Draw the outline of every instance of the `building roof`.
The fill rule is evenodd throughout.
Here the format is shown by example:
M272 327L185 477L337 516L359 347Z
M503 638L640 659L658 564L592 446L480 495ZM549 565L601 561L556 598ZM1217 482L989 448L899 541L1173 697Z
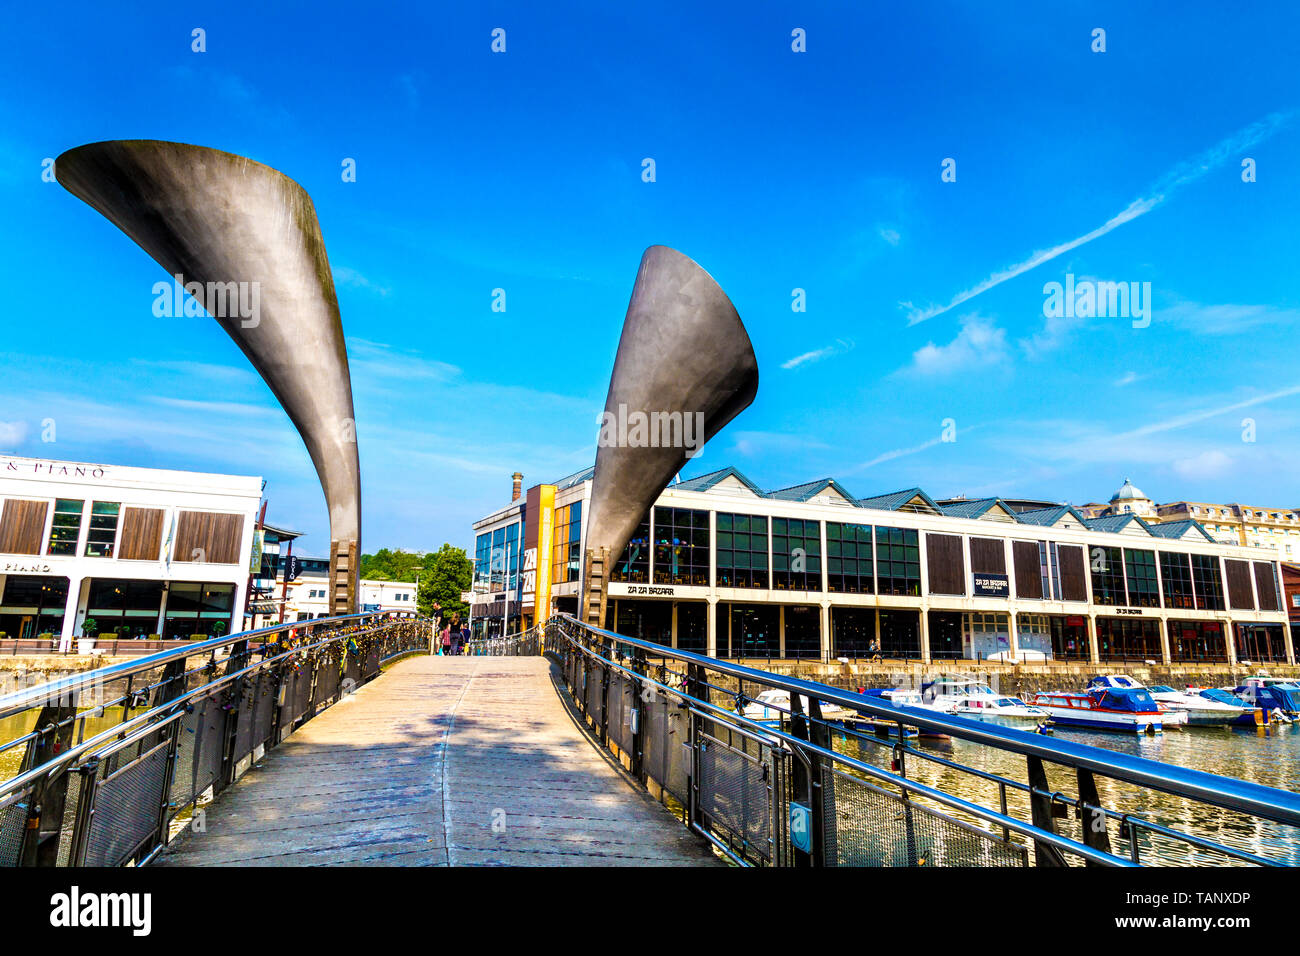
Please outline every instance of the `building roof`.
M1207 540L1214 542L1215 540L1200 523L1192 519L1147 524L1148 531L1154 535L1160 537L1175 539L1183 538L1191 530L1197 532Z
M1017 513L1017 519L1023 523L1047 527L1053 526L1063 517L1068 514L1072 516L1084 527L1089 527L1089 519L1072 506L1066 505L1058 505L1052 507L1029 511L1025 511Z
M1141 490L1131 483L1129 479L1125 478L1124 482L1118 490L1113 494L1109 500L1112 503L1123 500L1138 499L1146 499L1147 497Z
M263 530L276 536L281 541L286 541L295 539L302 536L303 532L294 531L263 522Z
M1086 526L1092 529L1112 533L1120 533L1127 529L1128 525L1135 522L1148 534L1152 534L1151 526L1136 514L1129 513L1084 519Z
M910 511L924 513L940 514L944 513L932 498L920 488L912 488L904 490L857 500L859 507L893 511Z
M857 501L852 494L833 478L825 478L818 480L769 492L766 496L773 499L806 502L828 488L832 488L850 503Z
M978 518L999 503L999 499L995 497L978 499L956 499L938 502L940 510L947 515L964 518Z
M595 469L594 465L558 480L554 483L557 490L563 490L582 483L593 478Z
M753 492L756 496L766 497L763 491L734 467L730 466L713 472L681 481L674 485L668 486L674 489L688 491L706 491L727 478L734 478Z

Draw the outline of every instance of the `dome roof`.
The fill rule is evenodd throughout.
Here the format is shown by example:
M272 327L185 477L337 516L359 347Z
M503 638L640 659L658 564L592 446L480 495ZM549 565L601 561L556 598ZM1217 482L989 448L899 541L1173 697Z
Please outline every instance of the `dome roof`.
M1121 486L1108 501L1112 502L1134 499L1146 499L1146 495L1126 478Z

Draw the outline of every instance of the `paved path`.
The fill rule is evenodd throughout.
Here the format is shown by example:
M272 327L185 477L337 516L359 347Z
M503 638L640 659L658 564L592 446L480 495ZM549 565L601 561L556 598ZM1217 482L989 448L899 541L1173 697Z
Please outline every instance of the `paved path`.
M541 658L417 657L403 661L303 726L205 809L206 832L186 831L152 865L540 865L544 866L717 865L716 859L670 813L628 782L576 727L552 683L549 661Z

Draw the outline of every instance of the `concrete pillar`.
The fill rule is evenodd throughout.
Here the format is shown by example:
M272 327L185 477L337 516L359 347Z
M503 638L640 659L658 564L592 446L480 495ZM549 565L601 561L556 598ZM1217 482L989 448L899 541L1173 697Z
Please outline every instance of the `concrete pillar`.
M1009 631L1008 635L1009 641L1009 652L1012 657L1018 657L1018 651L1019 647L1017 629L1017 616L1014 608L1009 608L1007 615L1008 625Z
M1171 651L1168 630L1168 620L1163 617L1157 619L1161 651L1161 663L1167 665L1171 663Z
M1220 623L1224 636L1227 655L1229 664L1235 666L1237 663L1237 657L1235 643L1235 629L1233 623L1229 618L1225 617Z
M59 645L59 651L66 651L71 650L78 621L78 613L81 608L81 594L83 579L79 577L69 578L69 583Z
M1099 649L1099 642L1097 630L1097 620L1095 614L1089 614L1086 618L1086 625L1088 629L1090 656L1091 663L1096 664L1100 662Z
M717 598L710 595L707 599L706 610L706 655L713 657L717 657L718 639L716 627L716 616ZM711 565L713 560L711 556Z
M919 629L921 658L924 663L931 663L931 657L929 626L929 607L924 601L919 611Z
M830 614L830 600L823 600L820 605L819 618L821 659L826 662L830 661L832 650L832 638Z
M671 608L671 647L675 649L678 647L678 602L674 601Z
M783 660L786 656L785 629L785 612L786 606L782 604L778 606L778 623L779 645L779 655Z

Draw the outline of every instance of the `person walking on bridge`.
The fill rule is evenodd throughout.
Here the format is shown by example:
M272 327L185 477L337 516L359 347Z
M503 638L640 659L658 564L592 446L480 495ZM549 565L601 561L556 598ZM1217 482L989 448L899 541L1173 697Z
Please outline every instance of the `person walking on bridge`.
M452 639L451 638L451 627L448 625L443 628L441 635L441 655L448 656L451 652Z

